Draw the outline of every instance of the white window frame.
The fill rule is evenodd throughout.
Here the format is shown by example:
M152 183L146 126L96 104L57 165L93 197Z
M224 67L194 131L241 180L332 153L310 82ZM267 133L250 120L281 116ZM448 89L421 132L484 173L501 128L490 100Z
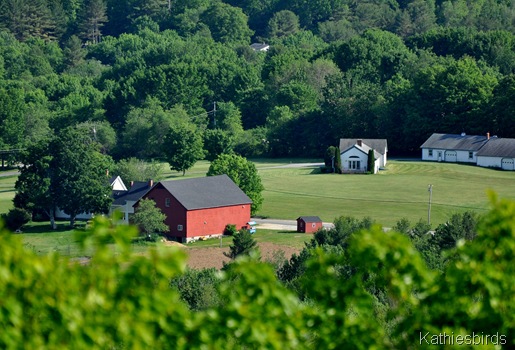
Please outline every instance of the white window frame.
M433 151L434 150L430 149L428 151L428 157L433 157Z
M171 202L170 198L165 198L165 207L170 207Z
M177 224L177 230L179 231L183 231L183 225L179 224L178 226Z

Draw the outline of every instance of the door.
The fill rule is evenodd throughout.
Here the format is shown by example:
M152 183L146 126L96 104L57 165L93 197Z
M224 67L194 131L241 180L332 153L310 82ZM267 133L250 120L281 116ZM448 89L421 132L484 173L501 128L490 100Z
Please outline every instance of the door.
M455 151L446 151L445 154L445 161L448 162L457 162L457 152Z
M515 160L512 158L503 158L502 161L502 169L507 170L515 170Z

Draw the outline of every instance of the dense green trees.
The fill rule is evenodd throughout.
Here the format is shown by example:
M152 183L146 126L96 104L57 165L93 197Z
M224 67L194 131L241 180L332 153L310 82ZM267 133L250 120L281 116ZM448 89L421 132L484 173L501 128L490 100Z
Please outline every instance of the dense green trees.
M137 157L141 159L162 158L161 143L172 119L195 124L201 130L220 128L232 136L235 151L245 155L297 156L302 155L321 156L326 148L342 137L379 137L391 140L391 153L418 153L420 142L433 132L495 133L504 137L513 137L509 81L515 71L513 9L512 2L455 0L451 1L310 1L209 1L61 0L0 0L0 148L23 148L64 127L108 122L116 134L116 144L106 143L103 151L117 158ZM254 52L249 46L250 41L270 43L269 52Z
M70 225L73 226L77 215L84 212L99 213L108 213L111 202L111 190L106 172L110 168L111 162L109 158L99 152L99 145L88 135L76 129L67 128L51 139L40 142L31 146L22 153L20 175L15 185L16 193L14 200L15 206L29 210L33 212L40 210L45 212L50 219L52 227L56 227L54 220L57 207L70 216Z

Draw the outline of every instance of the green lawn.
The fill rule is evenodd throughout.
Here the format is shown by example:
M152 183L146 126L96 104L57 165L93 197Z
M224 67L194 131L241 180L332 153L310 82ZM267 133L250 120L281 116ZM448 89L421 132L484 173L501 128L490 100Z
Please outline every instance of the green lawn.
M12 200L14 196L14 185L17 178L16 174L11 176L0 176L0 213L5 213L9 211L13 207Z
M414 223L420 219L427 220L429 194L426 188L429 184L433 185L431 220L433 227L446 221L452 213L467 210L483 213L488 209L487 189L492 189L502 197L515 200L515 172L501 171L466 165L413 161L389 161L387 169L376 175L349 175L321 174L317 168L291 168L277 167L295 162L316 162L316 159L254 159L265 188L263 206L258 215L272 218L295 219L301 215L318 215L325 221L332 221L340 215L347 215L359 218L369 216L386 227L394 225L400 218L405 217ZM6 212L12 207L13 189L16 176L0 177L0 213ZM210 162L200 161L186 174L185 178L205 176ZM165 174L166 179L183 179L182 174L168 170Z
M279 245L284 245L296 248L300 248L304 247L304 242L308 241L312 238L312 234L301 234L294 231L285 231L269 230L257 229L256 233L253 236L257 242L267 242ZM209 247L220 247L220 239L209 239L205 241L198 241L186 244L189 249L197 249ZM222 238L222 243L223 247L229 246L232 242L232 236L227 236Z
M361 218L367 215L387 227L394 225L398 219L405 217L414 223L420 219L427 220L429 195L428 185L433 184L431 219L433 226L445 222L452 213L467 210L472 210L483 214L488 208L487 190L491 189L497 192L501 197L515 199L515 172L501 171L466 165L424 162L418 161L389 161L387 169L376 175L352 175L320 174L317 168L297 168L263 169L259 171L265 188L264 195L265 201L259 214L272 218L294 219L301 215L318 215L325 221L332 221L336 216L345 215Z

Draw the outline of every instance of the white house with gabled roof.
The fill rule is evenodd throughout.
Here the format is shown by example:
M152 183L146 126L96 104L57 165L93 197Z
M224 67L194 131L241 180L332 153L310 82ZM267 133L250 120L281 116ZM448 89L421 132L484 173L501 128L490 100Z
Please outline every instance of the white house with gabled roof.
M340 146L339 144L342 169L342 173L364 173L368 172L377 173L380 169L385 167L387 163L387 139L340 139ZM367 169L369 151L373 149L374 159L374 169Z

